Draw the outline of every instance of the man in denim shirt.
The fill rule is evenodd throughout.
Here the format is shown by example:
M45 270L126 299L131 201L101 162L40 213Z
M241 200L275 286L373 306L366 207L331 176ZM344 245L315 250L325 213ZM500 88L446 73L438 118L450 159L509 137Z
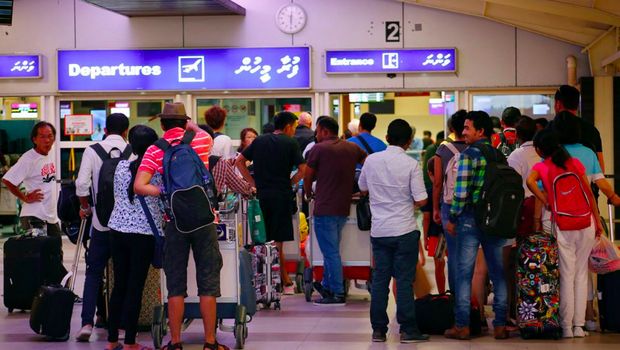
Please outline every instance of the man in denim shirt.
M507 314L507 292L503 269L502 250L506 240L498 237L484 234L477 225L473 207L479 200L484 181L485 169L488 161L483 157L480 147L486 147L493 149L488 140L493 133L492 122L487 113L482 111L472 111L467 114L464 126L463 135L469 147L460 154L454 192L447 228L448 233L456 237L457 272L456 279L455 326L444 333L447 338L466 340L470 338L469 326L470 318L470 312L471 284L478 247L482 245L489 272L494 288L494 300L493 307L495 314L494 326L496 339L504 339L508 337L505 327Z
M393 276L398 286L396 295L397 311L397 319L400 326L400 343L409 343L428 340L429 336L421 333L417 326L412 286L418 261L418 251L420 235L414 215L414 207L424 206L427 201L427 193L423 182L422 165L405 153L412 141L413 135L412 127L404 120L396 118L388 127L387 139L390 144L385 151L372 154L368 156L363 166L359 181L360 190L369 192L370 206L372 215L371 232L371 240L375 265L372 278L371 303L370 317L373 330L372 338L373 342L385 342L389 321L386 310L388 302L389 282Z

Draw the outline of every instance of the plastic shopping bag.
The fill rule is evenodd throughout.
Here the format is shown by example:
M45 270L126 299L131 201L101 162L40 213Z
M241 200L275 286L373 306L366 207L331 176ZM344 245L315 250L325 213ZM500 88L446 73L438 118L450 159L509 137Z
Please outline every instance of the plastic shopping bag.
M248 216L250 235L251 233L252 244L262 244L266 242L266 230L262 212L260 206L258 199L250 199L248 203Z
M607 237L601 236L592 249L589 259L589 267L592 272L599 274L604 274L619 270L620 270L620 252Z

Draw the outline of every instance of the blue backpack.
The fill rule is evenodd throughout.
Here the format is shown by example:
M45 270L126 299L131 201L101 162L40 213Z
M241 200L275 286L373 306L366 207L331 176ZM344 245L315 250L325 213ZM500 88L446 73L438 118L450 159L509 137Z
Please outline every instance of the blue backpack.
M213 178L201 159L192 147L191 142L195 136L195 132L187 130L181 140L175 140L170 143L164 139L158 139L154 145L164 151L163 166L163 175L164 189L163 198L168 216L180 233L190 233L212 224L215 219L214 211L217 207L217 192Z

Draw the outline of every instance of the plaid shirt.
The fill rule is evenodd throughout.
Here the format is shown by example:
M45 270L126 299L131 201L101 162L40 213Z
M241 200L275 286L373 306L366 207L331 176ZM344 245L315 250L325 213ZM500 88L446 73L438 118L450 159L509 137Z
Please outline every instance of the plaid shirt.
M455 183L454 196L450 210L450 222L455 222L456 217L460 215L468 204L474 204L478 202L484 181L485 170L487 162L478 148L474 147L469 147L461 153L458 163L458 168ZM476 142L486 144L490 146L489 140L485 138Z
M223 193L228 190L247 196L251 194L251 185L235 172L233 164L235 160L233 159L223 159L223 158L218 161L213 170L213 175L218 193Z

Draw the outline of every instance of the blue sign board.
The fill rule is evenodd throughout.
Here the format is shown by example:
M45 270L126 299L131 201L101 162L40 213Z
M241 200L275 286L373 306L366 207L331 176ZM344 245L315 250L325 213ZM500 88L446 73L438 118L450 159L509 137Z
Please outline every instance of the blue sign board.
M402 49L362 50L344 50L326 51L325 56L325 64L326 73L331 74L381 73L408 73L455 72L457 68L456 63L456 48L437 48L435 49Z
M58 50L58 91L93 91L170 90L182 91L199 90L239 90L310 89L310 47L279 47L277 48L232 48L210 49L163 49L141 50Z
M41 78L41 60L39 55L0 55L0 78L5 79L28 78Z

